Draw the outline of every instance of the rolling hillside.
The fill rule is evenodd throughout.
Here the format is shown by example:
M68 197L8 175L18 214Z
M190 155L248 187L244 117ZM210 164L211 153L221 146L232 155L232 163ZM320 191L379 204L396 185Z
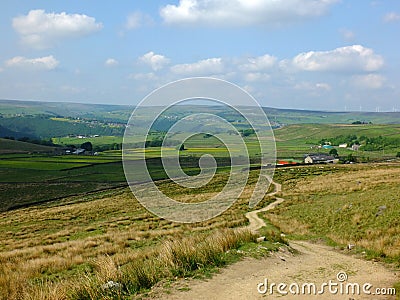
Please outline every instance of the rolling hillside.
M133 106L70 103L0 100L0 137L12 136L16 138L23 137L31 137L41 139L60 138L70 135L93 135L122 137L129 117L133 110ZM286 140L292 135L300 139L308 137L318 137L319 132L324 131L324 136L336 136L352 130L367 130L372 132L374 128L379 132L379 127L358 127L352 125L353 122L359 122L377 124L400 124L400 112L384 112L380 113L370 112L331 112L285 109L263 108L270 121L271 125L275 128L283 127L288 128L278 132L286 135ZM154 129L165 132L175 122L183 117L192 113L206 112L213 115L217 115L231 122L237 127L246 126L242 121L236 121L240 118L237 113L227 109L223 106L206 106L193 105L175 107L159 118L154 124ZM328 126L322 128L315 125L307 125L301 129L289 126L298 124L347 124L341 128ZM142 108L139 112L143 114L143 125L153 121L146 118L148 108ZM337 135L336 131L345 132Z
M400 136L400 124L386 125L382 125L366 124L362 125L330 124L295 124L293 125L289 125L275 130L274 132L277 142L282 142L286 141L295 142L316 142L324 138L330 138L342 135L351 135L355 134L358 136L364 135L370 137L376 137L380 136L391 137Z
M26 153L35 152L46 153L53 152L55 148L47 146L39 145L34 144L25 142L6 139L0 138L0 154L15 153Z

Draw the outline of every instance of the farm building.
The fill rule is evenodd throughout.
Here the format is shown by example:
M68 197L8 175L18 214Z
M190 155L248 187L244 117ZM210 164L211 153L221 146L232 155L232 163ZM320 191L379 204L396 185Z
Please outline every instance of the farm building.
M326 154L320 153L316 153L318 154L309 154L304 157L304 163L309 164L329 163L337 163L338 161L338 159L337 159L332 156Z

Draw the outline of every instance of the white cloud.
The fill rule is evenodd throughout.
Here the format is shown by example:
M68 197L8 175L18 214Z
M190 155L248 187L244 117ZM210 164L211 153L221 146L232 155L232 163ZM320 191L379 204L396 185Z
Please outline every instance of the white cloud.
M203 60L190 64L179 64L171 67L171 71L176 74L183 75L195 76L208 75L212 75L222 73L224 70L224 66L221 58L211 58Z
M105 66L110 67L116 66L120 63L115 59L111 58L109 58L105 61L104 65L105 63Z
M52 70L56 68L59 64L59 60L58 62L52 55L44 57L30 59L25 57L19 56L14 57L6 61L5 64L8 67L16 67L29 69L36 70Z
M364 89L379 89L383 87L386 80L387 79L383 76L379 74L369 74L365 75L356 75L352 77L352 83L357 87Z
M387 13L383 18L384 22L390 23L391 22L395 22L400 20L400 14L393 12L389 12L391 13Z
M126 21L126 26L125 24L126 29L130 30L139 28L139 27L151 25L155 22L153 20L149 15L139 12L134 12L130 14L129 14Z
M258 0L229 0L180 0L178 5L167 5L161 8L160 14L166 24L199 24L209 26L245 26L257 24L270 25L280 25L297 22L324 15L329 11L330 6L339 1L337 0L324 0L320 1L312 0L276 0L272 1Z
M269 69L274 66L277 60L277 58L273 56L266 54L265 55L253 58L248 58L248 59L247 63L245 63L239 66L239 69L243 71L261 71Z
M340 47L330 51L311 51L297 55L292 61L293 66L298 69L308 71L375 71L380 69L384 63L382 56L375 54L373 50L359 45Z
M269 74L257 72L249 72L251 73L246 73L244 76L245 81L249 82L262 81L266 81L270 80L271 76Z
M139 61L148 65L155 71L156 71L163 68L165 65L169 64L170 60L164 56L162 55L156 54L152 51L145 54L141 57L140 56Z
M23 43L35 48L47 48L53 46L63 39L73 38L85 36L100 30L103 26L102 24L96 22L95 18L82 14L68 14L64 12L60 13L47 13L43 10L32 10L26 15L24 15L13 18L12 23L13 28L20 34Z

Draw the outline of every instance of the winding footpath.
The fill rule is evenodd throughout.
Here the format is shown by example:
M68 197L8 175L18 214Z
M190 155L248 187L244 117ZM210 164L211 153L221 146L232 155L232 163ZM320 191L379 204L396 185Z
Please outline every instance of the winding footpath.
M234 300L269 299L294 299L298 300L311 299L333 300L337 299L350 300L371 300L396 299L395 296L376 295L376 288L391 288L395 282L400 282L400 274L386 268L380 263L363 260L352 255L348 255L344 253L327 246L303 241L292 241L289 246L298 252L294 255L286 248L282 247L276 252L272 252L270 256L262 259L246 258L241 261L221 270L218 274L207 280L201 280L191 279L179 281L173 286L169 294L162 293L158 298L176 300L193 300L200 299L209 300L230 299ZM344 287L344 293L331 293L326 286L323 294L300 294L294 294L289 292L288 286L295 283L301 286L306 283L314 283L318 291L330 280L335 283L340 284L337 278L338 274L345 275L349 278L344 283L358 284L361 288L360 294L353 294L351 288L347 294ZM261 209L255 210L246 214L250 224L246 227L254 233L266 223L258 217L258 213L273 209L285 200L276 196L276 201ZM286 295L279 293L276 287L271 290L271 283L280 284L286 284ZM267 195L274 196L281 191L281 184L271 182L275 187L274 191ZM362 292L362 286L367 283L372 285L369 295ZM268 283L266 291L264 283Z
M268 211L273 209L278 205L284 201L284 199L283 198L275 197L276 199L277 200L263 208L246 213L245 217L249 220L249 224L247 227L249 230L256 233L258 229L266 225L264 221L260 218L258 217L258 213ZM268 178L268 179L274 186L274 191L266 195L272 197L279 193L282 189L281 184L275 182Z

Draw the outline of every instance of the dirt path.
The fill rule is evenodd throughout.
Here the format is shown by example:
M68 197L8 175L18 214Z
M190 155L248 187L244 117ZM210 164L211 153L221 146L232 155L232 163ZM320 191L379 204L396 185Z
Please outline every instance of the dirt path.
M276 206L284 201L284 200L285 199L276 197L276 201L270 204L263 208L246 213L246 217L249 221L249 225L246 227L253 232L257 232L257 230L264 226L265 226L265 222L260 218L258 217L258 213L267 211L275 208ZM275 186L274 191L268 194L268 196L274 196L282 190L281 184L280 184L273 181L271 183Z
M208 300L221 299L295 299L299 300L308 299L341 299L352 300L366 299L370 300L381 299L396 299L395 296L374 295L376 288L391 288L395 282L400 280L400 275L387 269L379 263L364 260L342 253L324 245L310 243L303 241L290 242L291 247L297 250L298 254L294 255L283 247L277 252L266 258L260 260L251 258L247 258L226 268L209 280L201 280L189 279L178 283L179 291L175 287L169 295L163 294L161 299L191 299L204 299ZM265 225L264 221L258 217L257 213L272 209L285 200L277 197L277 200L266 207L246 214L250 222L249 229L255 231ZM302 284L307 283L314 284L319 292L323 283L329 284L330 279L333 284L338 284L337 288L343 286L344 293L331 294L326 286L323 294L315 295L310 295L306 287L306 294L302 293ZM285 296L278 293L276 286L270 294L271 283L283 283L288 285L284 290L289 293ZM360 294L353 294L351 286L350 293L346 294L346 283L357 284L360 288ZM295 295L290 292L288 286L295 283L299 286L299 294ZM339 272L345 272L349 279L341 284L337 277ZM362 293L363 285L368 283L373 286L369 289L370 295ZM269 195L274 195L281 191L281 185L274 182L275 190ZM268 290L264 293L266 279L268 282ZM296 292L296 286L293 286L293 291Z

